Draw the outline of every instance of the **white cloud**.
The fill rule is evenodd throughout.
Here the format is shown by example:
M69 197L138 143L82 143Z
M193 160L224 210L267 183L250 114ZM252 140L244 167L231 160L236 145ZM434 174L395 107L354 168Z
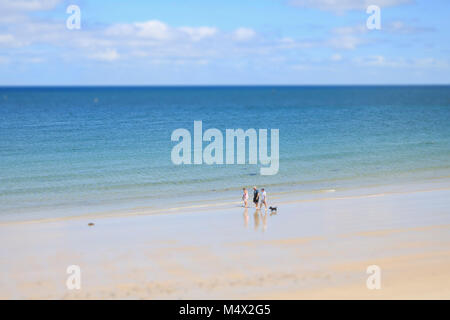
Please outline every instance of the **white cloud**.
M141 38L158 41L164 41L177 39L178 40L187 40L198 41L215 36L218 32L217 28L205 26L195 27L186 26L178 28L171 27L164 23L158 20L150 20L150 21L131 23L133 24L116 24L106 28L104 35L111 37L128 37L130 40L134 38Z
M432 27L424 27L415 25L411 25L406 23L402 21L394 21L387 23L383 29L387 31L392 33L403 34L416 34L424 32L431 32L436 30Z
M97 52L93 54L89 55L89 58L97 60L111 62L116 60L119 59L120 56L116 50L117 49L108 49L106 50L101 52Z
M135 27L131 24L114 24L114 25L107 27L105 31L105 35L114 37L115 36L129 36L134 34L135 32Z
M400 59L391 60L380 55L352 60L348 53L343 60L340 50L353 50L368 40L363 37L367 30L364 25L338 27L333 29L329 33L316 38L297 39L292 37L262 36L252 29L241 27L229 32L222 31L213 26L172 26L158 20L141 21L132 23L115 24L105 27L96 26L75 31L68 31L63 20L46 20L34 18L28 13L0 16L0 48L6 47L10 51L1 59L3 64L10 62L36 63L60 58L67 62L89 59L108 62L136 59L135 65L146 64L161 64L196 65L220 63L253 63L260 60L262 66L269 61L278 61L289 66L294 65L297 70L303 69L312 64L317 64L313 57L316 50L335 48L335 53L330 56L322 56L322 64L331 66L352 63L363 66L390 67L398 67L407 63L419 67L449 66L445 61L437 61L432 58L406 62ZM392 30L405 30L406 24L397 21L391 24ZM35 44L53 48L52 50L36 52ZM52 1L44 2L39 6L35 5L27 8L49 7ZM300 61L293 61L292 57L310 57ZM14 17L8 24L4 17Z
M0 47L4 47L15 48L21 47L29 45L29 44L30 43L25 40L21 40L17 39L14 35L10 34L0 34Z
M359 66L368 67L378 67L401 68L434 68L443 69L449 68L449 62L445 60L440 60L433 58L429 57L423 58L412 58L408 59L404 58L387 58L381 55L373 55L371 56L354 58L354 62Z
M241 27L241 28L236 29L233 34L233 38L238 41L247 41L253 38L256 34L256 33L253 29Z
M60 0L0 0L0 11L4 12L9 11L7 12L16 11L36 11L49 10L53 8L61 2Z
M278 40L273 44L276 48L283 49L307 49L320 46L324 44L319 41L310 41L312 40L306 41L299 41L288 37L284 37Z
M402 62L398 61L387 61L385 57L380 55L373 55L375 56L371 56L363 58L356 58L355 61L358 65L365 66L379 66L377 67L386 66L396 67L400 66L403 61Z
M342 56L339 54L336 53L334 54L330 57L331 60L337 62L337 61L341 61L342 60Z
M344 49L351 50L355 49L358 45L363 43L364 41L354 36L348 35L344 36L342 36L333 38L328 41L329 45L334 48L339 49Z
M137 23L134 24L137 30L137 36L141 37L154 39L159 40L166 40L171 37L169 27L164 23L160 21L156 20L145 21L147 22Z
M31 58L26 58L25 61L31 63L35 64L37 63L41 63L45 61L45 59L41 57L29 57Z
M197 41L214 36L217 32L217 29L212 27L196 27L198 28L190 27L180 27L179 30L189 35L193 41Z
M431 67L441 69L446 69L450 67L449 61L436 59L434 58L429 57L427 58L419 58L413 59L414 66L420 68L429 68Z
M359 37L367 32L367 28L363 25L357 25L355 26L349 26L339 27L333 28L331 32L332 32L333 36L328 42L331 47L338 49L344 49L351 50L356 49L357 46L365 42L363 38Z
M290 67L294 70L299 71L306 70L311 68L311 65L303 64L295 64Z
M10 45L14 43L14 36L10 34L0 34L0 45Z
M313 8L321 10L330 11L337 13L343 13L350 10L365 10L370 5L375 4L382 8L396 6L405 4L413 2L410 0L376 0L378 1L370 0L290 0L290 4L294 6L309 8Z
M358 25L354 26L349 26L341 27L337 27L332 30L333 33L339 35L347 35L362 34L367 32L367 27L364 25Z

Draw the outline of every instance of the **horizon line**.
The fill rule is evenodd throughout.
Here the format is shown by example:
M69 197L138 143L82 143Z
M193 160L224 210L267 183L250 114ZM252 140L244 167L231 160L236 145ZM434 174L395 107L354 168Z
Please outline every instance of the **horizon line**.
M78 87L82 88L93 87L101 87L105 88L110 87L151 87L348 87L352 86L353 87L357 86L362 87L385 86L397 87L404 86L450 86L450 83L438 83L428 84L423 84L90 84L82 85L84 84L62 85L47 84L39 85L28 84L22 85L8 85L0 84L0 88L55 88L59 87L61 88Z

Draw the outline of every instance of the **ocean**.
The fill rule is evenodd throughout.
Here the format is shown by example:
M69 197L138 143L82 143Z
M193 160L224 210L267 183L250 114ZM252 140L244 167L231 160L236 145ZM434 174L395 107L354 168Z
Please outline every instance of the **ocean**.
M137 208L172 208L203 201L210 203L226 201L239 201L242 187L264 186L269 195L292 190L308 193L323 190L355 189L371 185L411 184L450 177L450 86L240 86L198 87L0 87L0 221L35 219ZM176 143L170 140L172 132L180 127L193 131L194 121L202 120L203 129L216 128L223 132L227 129L279 129L279 172L275 175L260 175L260 164L206 165L174 165L171 160L171 152Z

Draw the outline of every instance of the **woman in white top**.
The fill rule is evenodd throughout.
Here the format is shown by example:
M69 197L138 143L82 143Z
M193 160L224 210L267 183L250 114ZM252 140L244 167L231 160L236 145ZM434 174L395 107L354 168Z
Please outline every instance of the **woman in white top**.
M260 204L260 209L261 209L263 204L264 204L266 211L267 209L267 196L264 188L261 189Z

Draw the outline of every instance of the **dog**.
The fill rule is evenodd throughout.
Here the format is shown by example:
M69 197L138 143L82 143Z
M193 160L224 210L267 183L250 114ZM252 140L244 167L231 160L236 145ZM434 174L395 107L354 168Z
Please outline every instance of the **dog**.
M270 206L269 208L271 211L272 212L277 212L277 207L274 207Z

